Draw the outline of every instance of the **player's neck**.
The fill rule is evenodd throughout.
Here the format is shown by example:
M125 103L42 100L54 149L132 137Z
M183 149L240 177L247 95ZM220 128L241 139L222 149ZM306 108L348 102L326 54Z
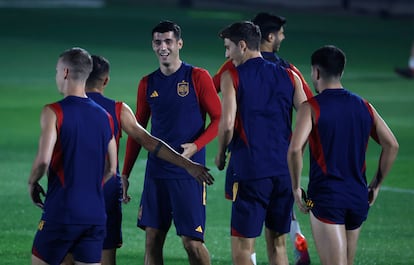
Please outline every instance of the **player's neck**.
M68 96L87 97L85 91L85 82L80 82L68 81L64 86L63 90L62 92L65 97Z
M74 96L78 97L87 98L85 91L81 92L83 91L69 91L65 93L64 94L65 97L70 96Z
M271 46L265 44L261 44L260 47L260 51L263 52L267 52L274 53L274 51L273 46L269 45Z
M160 69L163 74L167 76L168 76L176 72L181 67L182 61L178 59L178 60L175 61L171 63L167 64L160 63Z
M92 88L86 88L85 91L87 93L98 93L103 94L103 89L97 88L98 87L94 87Z
M326 82L322 84L321 87L322 88L321 92L327 89L343 89L343 87L341 83L339 82Z
M261 51L251 50L247 50L244 54L242 60L242 64L249 60L250 59L256 58L258 57L262 57L262 56L260 52Z

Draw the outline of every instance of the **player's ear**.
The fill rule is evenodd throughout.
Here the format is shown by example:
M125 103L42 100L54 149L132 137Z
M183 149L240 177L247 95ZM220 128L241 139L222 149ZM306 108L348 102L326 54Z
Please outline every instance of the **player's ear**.
M275 38L275 34L273 33L269 33L265 39L267 40L265 41L272 42L273 42Z
M64 79L67 79L69 74L69 68L64 68L63 73L64 71Z
M240 40L238 44L239 48L244 52L247 48L247 44L244 40Z
M110 77L108 76L104 79L103 86L106 86L108 83L110 79Z
M316 75L316 80L319 80L320 78L320 68L319 67L315 67Z

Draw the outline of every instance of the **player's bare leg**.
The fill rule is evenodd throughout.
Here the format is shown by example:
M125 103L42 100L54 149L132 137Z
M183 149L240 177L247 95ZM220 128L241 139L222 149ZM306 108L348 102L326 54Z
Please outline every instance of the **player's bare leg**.
M209 253L205 245L202 241L193 239L182 235L182 239L183 245L188 255L190 265L211 265Z
M74 265L75 263L75 261L74 261L72 253L68 253L65 257L63 261L60 265Z
M147 265L162 265L164 264L163 259L163 248L166 236L166 233L160 230L148 227L147 226L145 230L146 232L146 242L145 249L144 264Z
M267 252L269 264L274 265L289 265L288 258L286 247L286 238L287 234L280 234L267 228L265 230L266 245L267 247Z
M47 263L33 255L32 256L31 261L32 261L31 265L48 265L48 263ZM87 263L76 261L74 261L74 264L77 265L101 265L101 263Z
M255 238L247 238L231 236L232 257L233 263L235 265L252 265L253 263L251 257L252 251L254 250Z
M353 265L357 247L357 243L361 229L361 227L358 228L354 230L348 230L346 231L347 243L347 264L349 265Z
M35 265L48 265L47 263L37 257L33 255L32 254L31 261L32 263L30 264Z
M112 248L114 249L104 249L102 252L102 265L116 265L116 248Z
M347 265L347 238L345 229L344 225L329 224L319 221L310 211L310 216L312 232L317 250L321 261L322 265Z

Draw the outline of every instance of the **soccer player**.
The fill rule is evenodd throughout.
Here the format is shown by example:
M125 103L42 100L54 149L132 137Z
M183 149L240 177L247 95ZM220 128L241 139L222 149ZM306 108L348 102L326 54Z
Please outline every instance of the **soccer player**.
M311 89L300 71L292 64L278 56L277 54L285 37L284 25L286 24L286 19L283 17L264 12L260 12L252 20L253 23L259 26L262 35L260 49L263 58L289 69L296 73L301 80L303 88L307 99L313 96ZM300 227L295 215L295 213L292 209L292 218L289 235L293 246L295 259L295 265L306 265L310 264L310 259L307 247L307 243L305 238L301 232Z
M398 152L398 142L387 125L371 104L357 95L343 88L341 79L345 65L345 54L335 46L325 46L316 50L311 57L312 70L311 75L313 84L318 95L308 100L298 111L296 125L288 152L288 160L292 181L292 187L295 201L300 210L305 213L310 212L310 219L313 235L319 256L322 264L353 264L359 235L362 223L366 220L369 207L375 202L382 182L389 172ZM365 158L368 141L370 136L382 147L377 172L367 187L366 164ZM307 205L303 200L300 182L303 160L303 148L309 139L310 150L310 166Z
M219 170L224 169L226 157L226 150L231 140L231 160L233 164L234 191L231 218L231 230L232 256L234 264L252 264L250 255L254 247L256 237L260 236L264 222L269 264L288 264L286 249L286 235L290 229L291 215L293 200L291 184L286 157L291 131L291 119L293 106L297 108L306 98L300 79L293 71L263 59L259 50L261 37L260 29L251 22L246 21L235 23L227 27L220 32L220 36L223 40L227 58L233 62L236 67L225 71L222 75L220 84L222 93L222 114L219 125L218 140L219 144L215 162Z
M187 64L180 59L180 51L183 46L180 27L176 23L169 21L162 21L152 29L152 47L159 62L159 69L142 78L138 86L136 118L145 128L151 115L151 134L163 140L183 155L201 164L205 164L205 145L211 141L216 135L221 112L220 101L211 78L206 70ZM160 160L149 154L148 158L138 219L138 226L146 231L145 265L163 264L163 248L167 233L173 220L177 231L177 235L181 237L183 245L188 255L190 264L210 264L210 259L208 251L204 243L205 222L206 185L213 182L197 182L185 171L171 164ZM129 137L128 139L123 171L123 175L128 178L141 146ZM210 122L206 128L206 113L210 118Z
M305 100L313 96L310 88L300 71L292 64L281 58L277 54L280 48L282 42L285 38L284 27L286 23L286 18L264 12L259 12L251 21L259 27L262 35L261 36L260 50L263 58L269 61L290 69L296 73L301 78L303 89L306 95ZM289 234L293 246L296 265L305 265L310 264L310 259L307 247L307 242L301 232L300 227L293 210L292 211L292 220ZM225 183L225 198L233 200L233 178L232 161L230 156L227 167ZM220 81L222 73L230 69L235 67L231 60L227 60L220 68L213 78L214 83L218 92L220 91ZM253 262L255 263L255 255L253 252L252 257ZM302 243L298 246L295 242L299 242Z
M32 264L40 265L45 264L59 264L63 259L68 251L72 251L75 261L84 264L100 264L103 239L105 235L105 222L106 218L102 183L112 177L116 172L116 144L113 134L113 122L111 116L101 107L85 95L85 82L92 69L92 58L86 50L79 48L72 48L62 53L59 57L56 68L56 81L59 92L65 96L62 100L45 106L42 111L41 118L41 131L38 152L33 164L28 182L29 186L29 193L34 204L42 208L43 212L33 244L32 251ZM48 177L48 184L46 196L43 204L40 194L44 194L44 190L38 182L45 173Z
M399 67L395 68L395 72L399 75L406 78L414 78L414 40L411 47L411 51L408 62L408 67L403 68Z
M154 153L159 148L158 153L158 157L185 169L194 177L208 182L212 177L204 166L193 162L176 152L160 140L149 134L143 127L138 124L132 111L126 103L113 100L104 96L104 91L109 81L110 64L108 60L102 56L92 55L93 65L93 69L86 82L86 94L110 113L114 120L114 135L119 149L119 142L123 130L137 142L150 152ZM106 227L107 231L103 246L102 261L103 265L116 265L116 249L122 246L122 234L121 230L122 212L121 202L128 203L130 200L127 191L129 185L128 180L124 178L122 182L118 167L117 174L104 184L104 192L107 218ZM66 264L72 264L71 262Z

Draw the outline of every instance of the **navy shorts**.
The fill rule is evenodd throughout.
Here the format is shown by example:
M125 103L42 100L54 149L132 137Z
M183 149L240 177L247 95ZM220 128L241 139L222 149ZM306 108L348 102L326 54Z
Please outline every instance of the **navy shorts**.
M121 181L119 176L112 178L105 183L104 188L104 193L106 212L107 217L106 228L106 236L103 245L103 249L109 249L118 248L122 246L122 232L121 228L122 220L122 186Z
M72 253L75 261L78 261L86 263L97 263L101 262L101 257L103 241L105 236L105 225L72 225L52 223L41 220L38 227L38 230L35 236L32 248L32 254L42 260L49 264L60 264L68 252Z
M173 219L176 229L177 236L185 236L203 241L205 229L206 211L205 207L206 201L206 184L201 185L194 179L159 179L146 177L144 181L144 186L138 216L137 226L141 228L150 227L168 232Z
M234 183L235 200L232 205L231 228L231 235L234 236L248 238L254 238L260 236L264 223L267 228L280 234L284 234L290 232L291 215L293 203L293 198L291 186L290 176L274 177L255 180L245 180Z
M313 214L319 221L330 224L336 224L345 225L346 230L353 230L359 228L362 224L367 218L369 208L369 204L367 203L366 207L358 208L360 209L343 208L323 207L316 204L313 206L311 210Z

